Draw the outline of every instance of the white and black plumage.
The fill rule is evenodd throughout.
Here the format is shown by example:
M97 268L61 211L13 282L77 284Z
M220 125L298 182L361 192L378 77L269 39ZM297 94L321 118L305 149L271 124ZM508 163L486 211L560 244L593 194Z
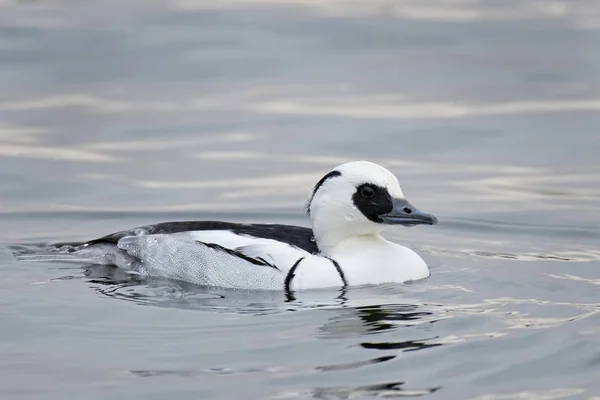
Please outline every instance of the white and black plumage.
M280 289L289 290L412 281L429 277L429 270L423 259L412 250L384 239L379 235L385 225L397 225L411 226L422 224L434 225L438 220L432 215L418 210L406 200L395 176L382 166L365 161L357 161L340 165L320 179L312 191L305 206L313 228L274 224L242 224L214 221L166 222L111 234L85 243L62 246L40 253L19 256L25 260L48 261L82 261L115 266L143 275L158 276L211 286L245 289L269 290Z

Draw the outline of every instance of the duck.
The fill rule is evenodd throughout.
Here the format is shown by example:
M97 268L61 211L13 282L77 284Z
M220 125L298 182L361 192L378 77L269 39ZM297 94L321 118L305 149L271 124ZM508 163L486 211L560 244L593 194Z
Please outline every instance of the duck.
M337 166L325 174L313 187L304 206L312 227L278 224L240 223L224 221L184 221L164 222L117 232L89 241L50 246L40 252L22 255L16 258L32 261L81 262L114 266L138 275L171 279L205 286L247 290L282 290L286 291L410 282L428 278L431 273L423 258L412 249L385 239L381 233L386 226L395 225L410 227L421 225L435 225L439 222L434 215L418 209L407 200L395 175L382 166L368 161L352 161Z

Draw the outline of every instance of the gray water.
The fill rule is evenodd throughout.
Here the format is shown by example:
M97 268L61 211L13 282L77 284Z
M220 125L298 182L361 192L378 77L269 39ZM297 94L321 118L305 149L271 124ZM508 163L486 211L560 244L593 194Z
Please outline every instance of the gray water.
M413 1L240 1L0 1L0 399L351 399L422 396L433 399L600 399L600 226L600 8L595 0ZM142 224L183 219L216 219L308 225L301 207L315 182L338 163L364 158L386 166L398 176L411 203L438 216L439 226L387 229L384 235L417 250L429 263L433 276L419 283L306 293L289 303L280 294L238 293L158 280L136 280L112 269L93 266L15 262L10 251L36 248L48 242L89 239Z

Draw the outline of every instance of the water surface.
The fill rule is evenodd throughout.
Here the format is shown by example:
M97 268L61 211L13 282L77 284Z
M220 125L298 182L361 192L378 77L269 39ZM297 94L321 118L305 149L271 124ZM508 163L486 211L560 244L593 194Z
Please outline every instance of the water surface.
M0 1L0 269L0 397L9 399L118 398L155 399L336 399L419 396L444 399L592 399L600 395L599 375L600 193L600 96L600 15L594 1L285 1L98 1L81 3ZM57 241L88 239L141 224L180 219L216 219L308 225L301 207L314 183L336 164L364 158L386 166L399 177L406 195L415 205L440 217L439 226L388 229L385 236L418 250L432 268L430 279L409 285L356 288L343 293L319 291L287 303L281 294L236 293L159 280L137 280L107 267L16 263L9 251Z

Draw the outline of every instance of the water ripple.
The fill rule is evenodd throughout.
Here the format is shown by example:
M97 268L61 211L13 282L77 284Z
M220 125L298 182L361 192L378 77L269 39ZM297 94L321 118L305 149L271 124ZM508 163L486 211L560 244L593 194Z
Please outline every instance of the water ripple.
M332 387L316 388L308 392L290 392L273 397L275 399L285 399L304 398L308 395L313 398L327 400L331 399L342 400L366 397L397 398L420 397L434 393L442 388L436 387L421 389L413 389L405 387L406 382L390 382L392 383L375 384L359 386L346 386Z

